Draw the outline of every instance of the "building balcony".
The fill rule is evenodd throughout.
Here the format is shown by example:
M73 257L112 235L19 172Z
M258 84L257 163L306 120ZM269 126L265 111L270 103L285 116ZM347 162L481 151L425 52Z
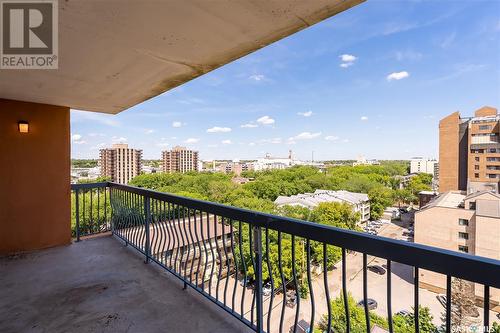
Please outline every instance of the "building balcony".
M340 318L331 309L336 300L353 297L361 305L343 306L342 313L352 313L356 308L365 314L363 328L368 332L373 330L374 312L381 318L388 331L394 331L396 313L404 309L412 313L414 324L420 325L419 314L423 306L430 307L434 314L444 313L442 324L447 332L451 332L455 306L451 283L457 278L472 282L478 312L476 322L489 327L497 318L500 296L500 261L298 220L241 209L113 183L72 184L73 217L75 242L70 245L0 259L2 270L0 281L4 287L0 292L0 332L36 331L185 332L298 332L311 326L324 331L338 327ZM444 294L442 307L431 290L427 277L436 278L438 291ZM378 301L378 308L372 309L368 302L370 298ZM344 321L340 324L343 330L354 324ZM383 273L376 273L373 266L379 266ZM437 315L434 319L435 326L442 319Z

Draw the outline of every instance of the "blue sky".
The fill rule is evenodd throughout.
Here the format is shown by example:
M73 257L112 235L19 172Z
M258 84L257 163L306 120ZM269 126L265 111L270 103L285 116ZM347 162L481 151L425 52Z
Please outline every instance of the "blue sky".
M291 148L299 159L310 159L313 149L315 159L351 159L363 154L367 158L390 159L405 159L415 156L437 157L439 118L458 110L466 117L483 105L500 108L500 1L383 1L371 0L161 95L114 116L73 110L71 116L72 158L98 158L98 149L119 141L127 141L131 147L143 149L145 158L160 158L161 151L179 144L198 149L202 159L246 159L261 157L266 153L285 157Z

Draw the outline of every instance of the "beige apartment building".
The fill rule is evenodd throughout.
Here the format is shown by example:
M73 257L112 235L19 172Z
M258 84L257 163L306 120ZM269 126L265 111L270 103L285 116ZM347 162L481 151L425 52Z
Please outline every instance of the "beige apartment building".
M240 162L227 162L220 164L216 169L217 171L229 174L235 174L236 176L240 176L242 172L254 170L254 164L252 163Z
M191 150L184 147L176 146L172 150L164 151L162 153L162 171L168 173L178 172L183 173L191 171L196 171L198 164L198 151Z
M133 149L128 147L128 144L113 144L112 148L102 149L100 151L100 160L101 176L108 177L114 182L122 184L126 184L133 178L140 174L142 169L142 150Z
M454 251L459 251L471 254L500 260L500 195L490 191L483 191L467 194L463 191L449 191L439 195L428 204L415 213L415 242ZM423 270L420 273L420 280L423 287L439 292L444 292L446 288L446 276ZM500 290L491 290L493 304L498 305L500 301ZM483 294L483 288L478 285L475 289L475 294L480 298Z
M499 191L500 173L500 163L499 122L500 118L496 109L491 107L484 107L475 111L474 117L462 118L458 111L442 119L439 124L439 191L444 192L458 190L466 191L470 193L485 190Z

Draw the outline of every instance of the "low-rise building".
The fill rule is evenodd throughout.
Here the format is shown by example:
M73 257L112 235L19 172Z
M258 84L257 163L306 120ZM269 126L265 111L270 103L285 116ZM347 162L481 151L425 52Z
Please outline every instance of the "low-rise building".
M374 159L367 159L363 156L358 156L356 162L353 162L353 166L364 165L380 165L380 163L378 160Z
M500 260L500 195L490 191L484 191L466 195L465 191L449 191L439 195L425 206L415 213L415 242L418 243L471 254ZM442 293L446 287L446 276L423 270L420 273L420 280L423 286ZM500 290L494 290L491 299L497 306L500 301ZM475 286L476 296L481 297L483 293L483 286Z
M278 207L287 205L292 206L301 206L310 209L317 207L320 203L327 202L335 202L346 203L352 206L354 212L360 212L360 222L365 222L369 220L370 216L370 204L368 195L363 193L356 193L343 190L338 191L326 190L317 190L313 193L306 193L289 196L279 196L274 202Z
M438 161L434 159L430 159L421 157L415 157L410 160L410 173L412 174L425 173L430 174L437 178L439 170L438 163Z
M221 164L219 164L216 168L217 171L229 174L235 174L236 176L240 176L242 172L247 171L254 170L254 165L253 163L245 162L234 161L230 162L225 162Z

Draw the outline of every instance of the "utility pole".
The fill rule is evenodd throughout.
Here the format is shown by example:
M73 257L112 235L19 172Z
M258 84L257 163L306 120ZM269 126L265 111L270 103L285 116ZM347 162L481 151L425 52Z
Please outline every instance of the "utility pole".
M312 157L311 162L314 163L314 150L312 150Z

